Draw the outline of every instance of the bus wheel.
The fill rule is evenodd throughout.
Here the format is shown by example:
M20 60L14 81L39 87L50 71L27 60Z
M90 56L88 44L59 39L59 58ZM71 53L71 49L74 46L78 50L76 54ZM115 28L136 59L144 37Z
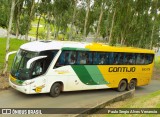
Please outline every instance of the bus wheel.
M52 97L56 97L60 95L61 91L61 84L57 83L54 83L51 88L50 90L50 94Z
M127 87L127 82L125 80L121 80L118 86L117 90L120 92L125 91Z
M135 80L131 80L129 84L127 86L127 90L130 90L135 89L136 85L136 81Z

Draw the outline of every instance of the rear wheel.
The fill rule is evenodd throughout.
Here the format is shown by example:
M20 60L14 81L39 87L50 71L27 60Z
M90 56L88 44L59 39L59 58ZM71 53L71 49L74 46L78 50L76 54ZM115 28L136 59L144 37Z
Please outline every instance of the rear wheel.
M62 88L60 87L62 87L60 83L54 83L51 88L50 90L50 94L52 97L56 97L60 95L61 91Z
M121 80L118 86L117 90L120 92L125 91L127 87L127 82L125 80Z
M135 89L136 85L136 80L133 80L133 78L127 86L127 90L130 90Z

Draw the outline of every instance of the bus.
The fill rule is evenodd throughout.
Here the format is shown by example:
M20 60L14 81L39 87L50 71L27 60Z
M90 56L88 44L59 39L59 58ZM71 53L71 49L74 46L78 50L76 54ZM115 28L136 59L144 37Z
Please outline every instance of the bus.
M59 41L34 41L21 45L19 50L17 51L14 59L12 65L9 78L9 82L10 86L17 90L26 94L49 93L53 97L59 96L61 92L68 91L88 90L95 89L115 88L121 92L127 90L135 89L136 86L141 86L149 84L151 79L153 70L154 62L154 51L146 49L135 48L129 47L115 47L100 43L85 43L81 42Z

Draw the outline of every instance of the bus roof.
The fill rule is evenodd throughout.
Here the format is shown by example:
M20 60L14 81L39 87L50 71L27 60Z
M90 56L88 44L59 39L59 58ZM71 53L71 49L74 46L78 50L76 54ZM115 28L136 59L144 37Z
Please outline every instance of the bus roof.
M85 49L83 50L96 51L102 51L106 52L104 51L113 52L123 52L140 53L154 53L154 51L152 50L138 48L128 47L120 47L110 46L105 44L99 43L94 43L80 42L64 41L33 41L35 42L31 42L21 45L21 47L20 48L25 50L38 52L48 50L57 50L61 49L66 48L74 50L74 49L76 50L80 49L81 50Z

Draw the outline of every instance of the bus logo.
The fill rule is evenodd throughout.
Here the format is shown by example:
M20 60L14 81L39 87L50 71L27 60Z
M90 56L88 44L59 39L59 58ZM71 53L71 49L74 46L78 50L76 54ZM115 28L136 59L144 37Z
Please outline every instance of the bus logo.
M129 67L131 68L127 67L109 67L108 73L109 72L135 72L136 68L134 67Z

